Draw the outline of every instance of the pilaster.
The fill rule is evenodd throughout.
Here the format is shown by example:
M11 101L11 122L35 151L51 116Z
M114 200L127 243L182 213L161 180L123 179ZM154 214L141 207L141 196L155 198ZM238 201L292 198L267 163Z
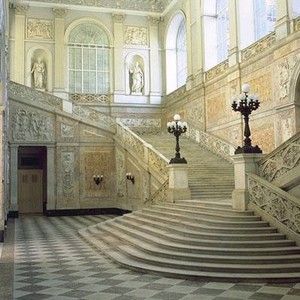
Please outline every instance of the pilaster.
M16 145L11 145L10 148L10 206L9 210L15 212L19 211L18 210L18 146Z
M288 36L291 31L291 21L293 17L292 16L292 0L276 0L276 23L275 25L276 39L279 40Z
M54 15L55 35L55 56L54 71L55 69L54 76L54 91L57 96L62 96L58 93L65 93L65 66L66 68L65 59L65 47L64 42L65 20L65 15L67 14L67 10L63 9L56 9L56 8L52 10Z
M191 0L186 0L188 1L185 1L186 23L186 38L187 58L187 74L186 89L189 90L192 88L193 73L192 62L192 37L190 27L191 29L191 10L190 3L191 5Z
M55 184L56 180L55 167L55 149L54 145L52 146L47 146L47 210L55 210L56 208L56 188Z
M239 58L238 53L239 55L238 38L238 14L237 1L235 0L229 0L229 59L229 67L236 65L238 62Z
M124 70L123 52L124 38L124 25L125 15L121 14L113 14L112 17L113 21L114 35L114 93L120 95L126 94L125 93Z
M161 85L162 77L161 62L159 46L158 29L159 24L162 19L154 17L148 17L149 29L149 35L150 57L150 103L160 103L161 93L162 89Z
M26 13L29 7L25 5L21 5L17 4L15 8L15 40L13 57L14 57L14 68L13 78L12 80L18 83L23 84L24 84L24 76L25 72L24 68L25 64L25 51L24 47L25 33L25 29Z

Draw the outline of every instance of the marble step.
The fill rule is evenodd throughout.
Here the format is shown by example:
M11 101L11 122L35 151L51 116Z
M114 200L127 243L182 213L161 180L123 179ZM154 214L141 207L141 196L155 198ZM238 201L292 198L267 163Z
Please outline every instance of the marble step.
M167 231L171 234L176 234L180 236L193 238L198 239L210 240L233 241L246 241L253 240L251 241L270 240L280 240L285 239L285 235L277 232L273 233L245 233L241 234L231 233L213 232L209 232L201 231L201 229L195 230L190 230L186 229L179 224L175 225L169 225L159 222L136 216L137 215L127 215L118 221L125 221L129 220L129 227L140 228L142 226L149 229L155 228L160 230Z
M262 221L255 221L257 222L249 221L244 221L222 220L216 220L211 216L207 216L199 218L199 217L188 215L183 215L179 213L164 211L160 211L154 208L146 208L141 211L149 214L163 216L163 217L177 219L183 221L197 222L200 224L209 225L207 226L224 227L233 227L248 228L250 227L255 228L264 227L268 226L268 222Z
M268 226L262 227L252 228L226 227L224 226L220 227L210 225L210 226L196 222L185 220L187 221L180 220L177 218L167 218L163 216L158 216L155 214L144 213L141 211L135 211L132 215L143 218L147 220L159 222L165 225L169 225L180 226L183 228L198 231L209 233L222 233L227 234L225 233L234 234L250 234L261 233L259 234L268 233L273 233L278 232L276 228Z
M124 234L137 237L142 241L143 240L155 239L163 242L172 243L176 245L180 245L184 244L193 247L201 247L231 249L250 248L267 248L286 247L290 247L295 245L295 241L285 240L278 240L256 241L221 241L197 239L188 238L182 237L178 235L165 233L161 230L156 229L148 230L144 227L137 230L134 228L128 226L129 222L121 219L117 219L109 224L111 228L115 228Z

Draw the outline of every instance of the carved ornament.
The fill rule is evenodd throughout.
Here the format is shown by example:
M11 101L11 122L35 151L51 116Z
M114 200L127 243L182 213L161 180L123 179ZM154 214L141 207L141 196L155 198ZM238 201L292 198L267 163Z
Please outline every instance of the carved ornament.
M54 38L54 28L53 21L44 19L27 18L27 38L30 39L43 39L50 40Z

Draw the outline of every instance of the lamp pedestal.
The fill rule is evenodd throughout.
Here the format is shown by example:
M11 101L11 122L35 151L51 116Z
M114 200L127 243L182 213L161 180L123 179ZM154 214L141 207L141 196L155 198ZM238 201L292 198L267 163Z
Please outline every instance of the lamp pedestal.
M187 164L179 163L173 163L168 165L169 173L169 179L168 200L170 202L174 202L177 200L190 200L191 198L191 194L190 189L188 185L188 168Z
M257 153L248 153L246 154L237 154L232 157L234 162L234 170L235 188L232 193L232 205L233 209L240 211L246 211L248 206L249 195L248 190L248 173L257 174L257 163L264 155Z

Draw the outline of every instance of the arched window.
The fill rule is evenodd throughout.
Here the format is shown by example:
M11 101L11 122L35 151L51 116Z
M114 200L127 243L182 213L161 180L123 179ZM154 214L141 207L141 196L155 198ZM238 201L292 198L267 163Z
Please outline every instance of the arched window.
M229 40L229 25L228 4L228 0L205 0L204 5L204 13L203 20L204 24L205 50L205 70L209 69L228 58Z
M110 90L110 63L109 65L110 53L109 40L107 34L101 27L94 23L83 23L78 25L70 32L68 44L69 58L69 92L72 93L97 94L107 94Z
M182 20L178 29L177 37L176 42L177 65L177 86L179 87L185 84L186 83L187 73L187 58L186 37L186 29L184 20Z
M186 83L187 75L187 58L186 35L186 28L185 19L182 13L178 13L178 14L174 16L169 25L166 38L166 75L167 89L167 93L169 93L184 85Z
M268 34L273 31L274 31L274 29L276 18L275 0L254 0L253 6L254 14L254 34L255 40L257 40Z

